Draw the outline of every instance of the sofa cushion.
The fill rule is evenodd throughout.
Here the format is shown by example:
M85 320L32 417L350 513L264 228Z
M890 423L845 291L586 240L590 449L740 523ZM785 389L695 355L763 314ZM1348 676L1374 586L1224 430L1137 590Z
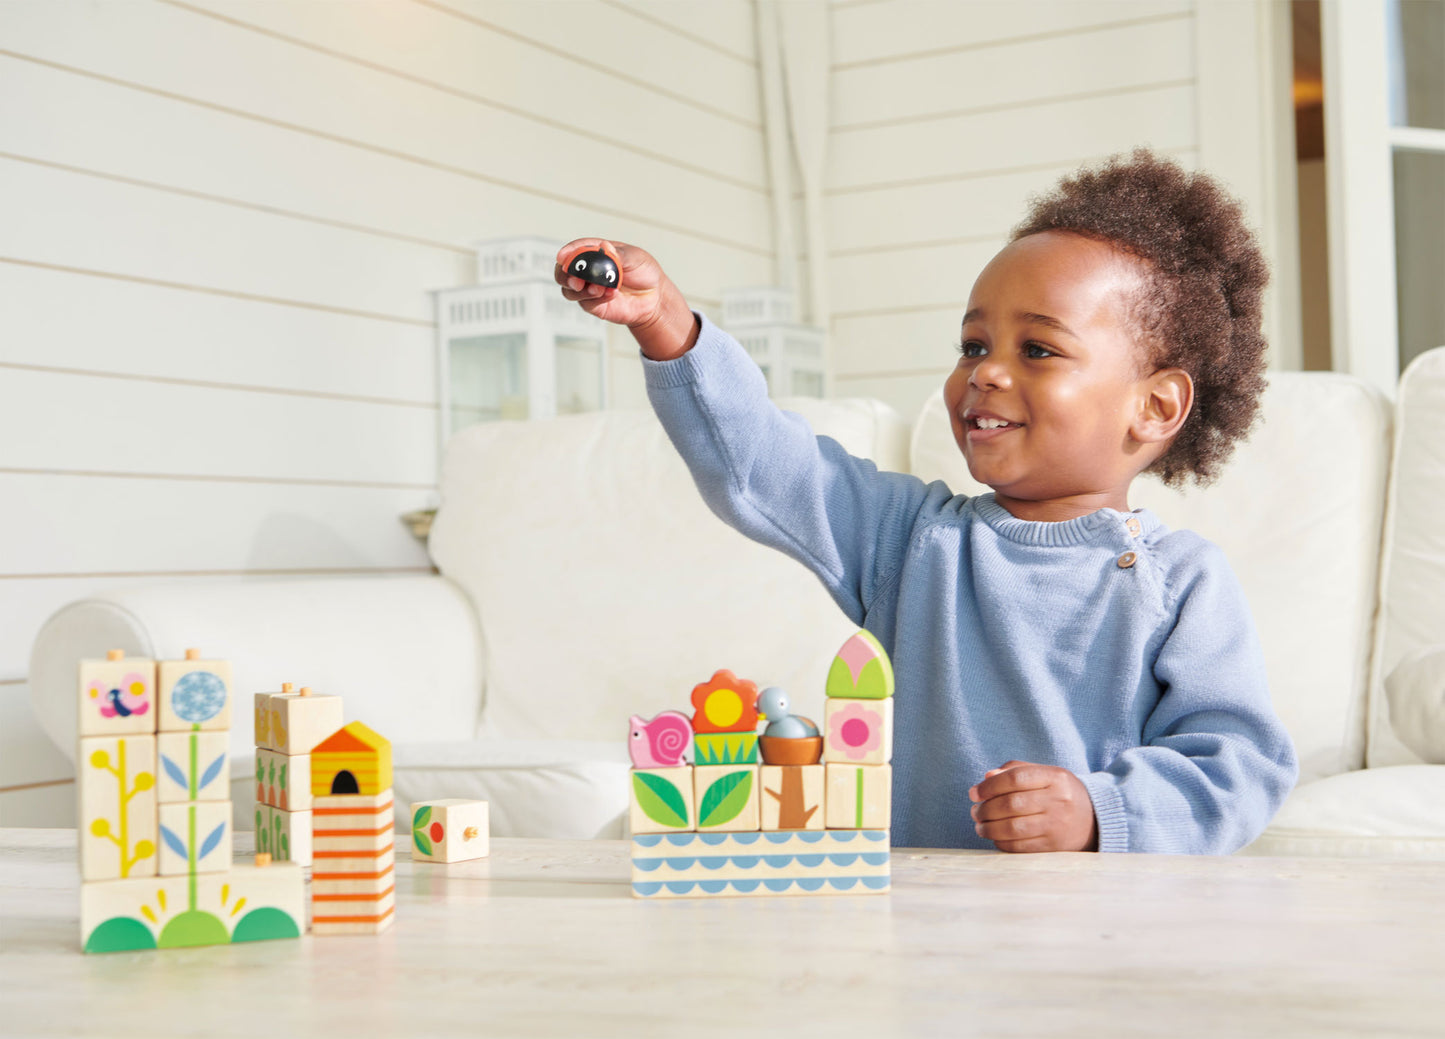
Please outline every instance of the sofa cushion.
M1380 636L1371 686L1369 764L1375 766L1418 762L1418 758L1393 731L1384 682L1403 660L1429 646L1445 642L1445 350L1444 346L1418 356L1402 376L1396 404L1395 448L1382 565L1384 570Z
M1426 858L1445 858L1445 766L1420 765L1362 769L1298 786L1265 832L1241 853L1260 855L1356 856Z
M488 663L483 730L490 738L624 740L629 716L670 709L689 709L689 691L723 667L762 685L782 684L806 710L820 711L828 664L853 628L814 577L795 562L734 532L707 509L680 458L651 411L612 411L539 421L484 423L459 432L448 444L430 550L439 569L464 589L477 610ZM876 458L885 469L906 467L907 425L877 402L792 400L783 403L855 454Z
M1217 483L1204 489L1171 490L1149 476L1138 480L1131 493L1130 507L1149 507L1170 527L1191 529L1223 547L1247 594L1264 647L1273 702L1300 752L1302 782L1362 766L1364 750L1365 701L1387 465L1389 408L1382 395L1353 377L1330 373L1272 373L1262 404L1262 419L1248 442L1240 445ZM940 393L925 406L913 435L914 472L925 480L942 479L955 489L977 488L953 439Z

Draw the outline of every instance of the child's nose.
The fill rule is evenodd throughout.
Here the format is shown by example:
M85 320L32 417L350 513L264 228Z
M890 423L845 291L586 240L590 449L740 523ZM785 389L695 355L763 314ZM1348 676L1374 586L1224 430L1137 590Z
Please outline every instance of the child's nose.
M1005 364L990 355L981 360L974 368L970 376L970 382L976 389L994 389L1006 387L1012 379Z

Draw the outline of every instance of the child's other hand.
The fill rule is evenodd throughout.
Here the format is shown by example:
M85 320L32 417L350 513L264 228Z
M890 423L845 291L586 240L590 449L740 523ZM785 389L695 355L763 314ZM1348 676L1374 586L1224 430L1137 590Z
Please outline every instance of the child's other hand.
M685 352L696 341L695 319L685 299L651 255L635 246L593 238L573 240L561 248L554 263L554 279L561 287L563 298L579 303L583 310L606 321L628 326L646 354L656 360L665 360ZM568 275L560 264L580 252L604 247L619 260L620 288L596 285Z
M999 768L988 771L983 780L969 791L969 797L975 803L971 811L979 835L991 841L1003 852L1088 851L1097 849L1097 824L1088 790L1076 775L1060 767L1010 760Z

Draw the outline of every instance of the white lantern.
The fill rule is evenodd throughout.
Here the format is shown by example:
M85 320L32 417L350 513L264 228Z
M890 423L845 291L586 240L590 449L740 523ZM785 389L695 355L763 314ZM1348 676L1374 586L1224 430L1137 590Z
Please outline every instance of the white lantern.
M825 350L826 330L794 322L794 297L791 290L779 287L757 287L723 291L723 327L737 339L764 372L771 396L797 396L826 397L827 375Z
M607 334L605 324L562 298L553 277L555 258L562 243L528 236L482 243L477 246L478 284L436 291L442 443L459 428L478 422L506 419L537 419L601 409L607 406Z

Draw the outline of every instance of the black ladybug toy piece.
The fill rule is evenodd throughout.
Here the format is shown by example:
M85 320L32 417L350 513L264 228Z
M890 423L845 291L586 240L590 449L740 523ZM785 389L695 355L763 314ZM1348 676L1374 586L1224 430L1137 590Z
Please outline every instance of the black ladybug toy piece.
M609 288L620 287L621 279L620 263L606 251L598 249L578 253L569 260L566 267L567 274L587 282Z

